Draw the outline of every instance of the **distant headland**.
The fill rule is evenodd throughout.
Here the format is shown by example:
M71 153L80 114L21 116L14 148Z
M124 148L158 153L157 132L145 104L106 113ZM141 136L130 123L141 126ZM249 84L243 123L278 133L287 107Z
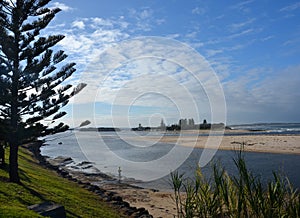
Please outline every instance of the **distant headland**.
M120 131L120 130L119 128L109 127L100 127L96 128L94 127L91 127L87 128L80 128L79 131L91 131L106 132L110 132L112 131L117 132L115 131Z

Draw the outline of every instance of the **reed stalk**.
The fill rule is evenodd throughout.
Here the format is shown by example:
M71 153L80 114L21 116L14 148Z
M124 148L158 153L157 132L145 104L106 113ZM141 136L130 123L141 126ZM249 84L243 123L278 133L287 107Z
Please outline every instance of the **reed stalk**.
M196 170L195 179L185 178L176 171L171 173L172 186L174 190L174 197L177 210L177 217L185 217L189 218L196 217L276 217L300 217L300 195L298 190L294 189L288 178L282 176L278 173L273 172L273 179L264 184L260 178L254 175L247 167L243 150L240 149L233 160L237 170L236 175L229 175L223 166L218 162L214 162L212 169L213 174L211 179L207 179L202 173L200 167Z

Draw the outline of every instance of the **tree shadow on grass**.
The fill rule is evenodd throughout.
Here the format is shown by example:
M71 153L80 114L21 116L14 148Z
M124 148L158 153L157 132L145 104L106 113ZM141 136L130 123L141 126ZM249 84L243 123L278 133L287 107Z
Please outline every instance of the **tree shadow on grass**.
M24 181L25 181L30 183L31 181L31 180L27 175L25 171L19 168L18 170L21 181L21 182ZM5 171L3 172L7 173L8 176L9 172L9 164L5 163L5 165L1 167L0 166L0 170ZM10 182L9 177L4 176L0 176L0 181L6 182Z
M81 218L81 216L79 216L76 214L75 214L72 212L68 210L65 210L67 214L68 215L68 214L72 216L73 217L77 218ZM67 216L67 217L68 217L69 216Z
M31 181L31 178L27 175L25 171L21 169L19 169L19 173L21 181L20 180L20 185L32 195L38 198L42 201L47 201L47 200L43 195L26 185L25 183L29 183L30 185ZM28 204L31 202L24 202Z
M9 182L8 174L9 170L9 165L5 163L5 164L0 166L0 170L5 172L7 175L8 176L0 176L0 182Z
M32 195L37 197L38 198L42 201L47 201L47 200L43 195L31 188L22 183L20 185ZM28 202L24 202L28 204L30 203Z
M0 165L0 170L2 170L6 172L10 171L9 170L9 165L7 163L3 163L5 164Z
M8 183L9 182L9 178L8 177L0 176L0 182L7 182Z
M19 174L21 182L21 184L23 180L24 181L30 183L31 181L30 177L29 177L25 171L19 168Z

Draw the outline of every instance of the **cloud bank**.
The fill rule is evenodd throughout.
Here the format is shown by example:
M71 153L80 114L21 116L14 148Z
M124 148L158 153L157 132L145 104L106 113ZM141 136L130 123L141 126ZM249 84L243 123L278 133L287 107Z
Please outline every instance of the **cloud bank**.
M257 39L248 40L244 37L250 37L262 32L263 28L257 26L258 19L250 16L240 22L234 22L225 26L228 32L221 36L202 41L197 38L202 29L194 27L183 33L166 34L166 38L159 41L177 39L187 43L204 54L207 60L203 59L201 63L197 62L189 57L186 53L167 44L155 47L148 40L132 40L137 37L151 32L154 28L167 22L163 17L154 16L155 11L147 6L139 9L129 9L127 15L113 18L91 17L77 18L69 24L64 24L63 30L60 25L50 31L62 33L67 37L59 44L66 52L71 60L77 63L78 72L71 79L74 83L82 81L86 82L89 86L71 103L79 105L93 105L86 112L82 112L82 117L97 114L93 118L103 124L111 125L112 115L118 120L120 125L126 125L131 120L149 123L150 117L156 117L154 121L159 123L160 118L167 117L170 122L174 122L181 117L194 117L199 122L205 119L221 122L225 119L217 117L211 118L212 102L218 103L218 89L215 82L211 82L207 73L211 70L215 70L220 84L224 91L227 107L227 123L256 122L268 122L291 121L300 116L296 109L300 106L299 97L299 74L300 66L284 66L280 68L254 66L250 67L240 66L230 54L237 53L259 41L264 42L274 40L276 36L269 34ZM249 14L249 7L254 1L246 1L246 2L229 7L230 10L241 10L244 14ZM189 12L193 15L204 16L208 11L195 7ZM100 113L103 108L94 106L98 104L112 105L110 113ZM298 4L283 7L279 12L287 12L297 10ZM231 41L237 41L234 45L230 46ZM130 117L124 119L124 112ZM65 10L72 10L65 5ZM208 91L215 100L208 96ZM181 114L176 105L181 107ZM118 46L122 43L122 50ZM163 57L158 54L165 53Z

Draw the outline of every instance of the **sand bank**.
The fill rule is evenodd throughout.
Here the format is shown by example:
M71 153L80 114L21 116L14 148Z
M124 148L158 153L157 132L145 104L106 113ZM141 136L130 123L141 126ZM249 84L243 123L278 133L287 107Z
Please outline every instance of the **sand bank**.
M255 152L282 153L283 154L300 154L300 135L266 135L262 134L244 135L239 134L248 132L244 132L231 130L225 133L231 135L217 136L203 136L206 132L200 131L198 136L195 131L191 132L187 131L182 135L178 134L174 134L156 135L158 136L148 135L150 136L137 137L130 140L146 140L150 142L157 143L157 142L164 143L170 143L185 146L200 148L216 149L227 150L234 150L239 149L241 145L244 145L244 151Z

